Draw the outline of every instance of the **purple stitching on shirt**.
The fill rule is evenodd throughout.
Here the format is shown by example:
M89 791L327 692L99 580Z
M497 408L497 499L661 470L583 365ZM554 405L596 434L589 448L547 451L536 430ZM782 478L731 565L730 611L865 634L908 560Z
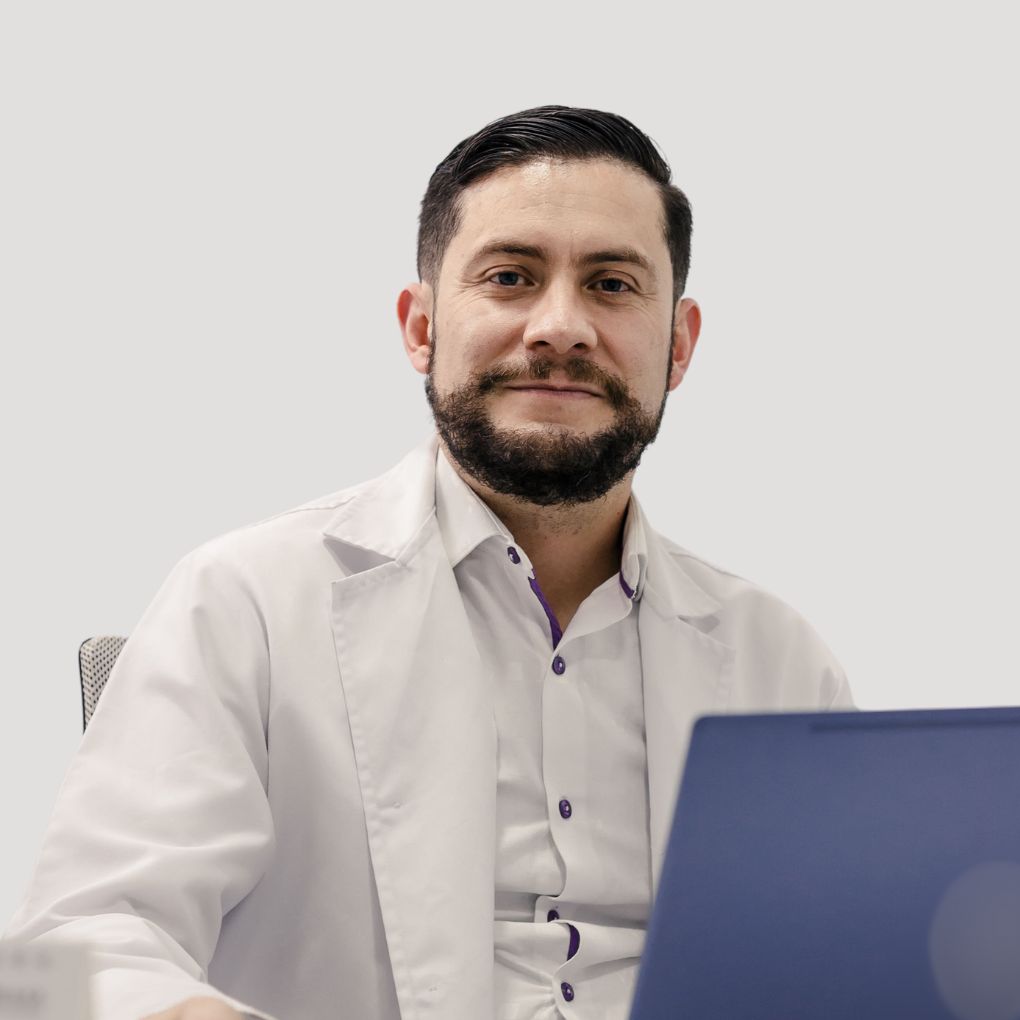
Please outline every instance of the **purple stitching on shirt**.
M553 611L546 600L539 586L536 577L529 577L529 582L533 591L539 600L546 614L550 624L553 648L557 646L562 636L562 631Z
M621 586L627 598L633 600L634 596L634 590L630 588L625 579L622 570L619 572L619 578Z

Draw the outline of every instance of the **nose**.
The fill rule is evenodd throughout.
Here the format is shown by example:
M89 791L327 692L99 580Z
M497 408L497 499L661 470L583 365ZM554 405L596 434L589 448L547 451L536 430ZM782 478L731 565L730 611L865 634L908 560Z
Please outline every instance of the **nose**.
M538 353L549 353L550 349L559 355L593 349L597 343L597 334L583 305L583 297L568 280L548 285L530 310L523 340L525 347Z

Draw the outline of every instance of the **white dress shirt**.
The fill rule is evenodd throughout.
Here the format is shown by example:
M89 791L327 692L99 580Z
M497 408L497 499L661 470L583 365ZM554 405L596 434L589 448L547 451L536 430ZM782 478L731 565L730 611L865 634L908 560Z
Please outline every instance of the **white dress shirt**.
M647 554L643 515L633 495L626 516L621 570L586 597L563 634L545 601L525 552L440 453L437 465L436 503L438 522L487 677L494 683L498 748L495 916L495 1020L568 1017L622 1019L627 1016L650 908L651 880L642 678L637 622Z

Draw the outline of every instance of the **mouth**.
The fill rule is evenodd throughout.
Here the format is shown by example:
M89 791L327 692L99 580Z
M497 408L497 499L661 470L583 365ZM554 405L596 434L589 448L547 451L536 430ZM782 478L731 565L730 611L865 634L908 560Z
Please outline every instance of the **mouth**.
M556 384L534 381L528 381L509 384L505 385L507 389L545 396L586 397L602 397L601 393L594 388L578 384Z

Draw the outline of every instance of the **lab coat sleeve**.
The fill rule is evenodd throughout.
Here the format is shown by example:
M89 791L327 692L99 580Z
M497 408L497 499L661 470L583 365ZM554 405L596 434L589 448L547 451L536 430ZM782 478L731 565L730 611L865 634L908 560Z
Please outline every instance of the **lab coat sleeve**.
M254 1017L273 1019L254 1005L238 1001L207 984L206 975L224 917L258 883L274 852L274 827L267 796L268 762L266 731L270 684L267 634L261 611L242 573L205 546L184 557L171 572L123 648L63 782L26 895L4 936L45 943L85 943L92 951L91 989L95 1020L135 1020L196 995L216 996Z
M833 666L833 673L836 683L836 690L832 698L826 707L830 711L855 711L856 707L845 672L838 666Z

